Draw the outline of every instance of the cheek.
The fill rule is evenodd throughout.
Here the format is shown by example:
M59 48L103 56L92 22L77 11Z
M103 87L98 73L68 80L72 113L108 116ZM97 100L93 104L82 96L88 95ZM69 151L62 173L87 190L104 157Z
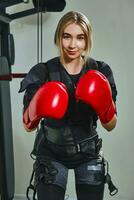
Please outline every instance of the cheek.
M62 47L64 48L68 47L69 43L67 40L62 40Z
M78 48L85 50L86 46L85 41L81 42L79 42L78 46L80 47Z

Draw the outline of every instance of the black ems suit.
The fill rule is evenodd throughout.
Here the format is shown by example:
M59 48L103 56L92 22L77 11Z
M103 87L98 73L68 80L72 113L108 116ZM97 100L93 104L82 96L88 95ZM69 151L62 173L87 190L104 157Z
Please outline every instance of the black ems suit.
M63 82L67 88L69 96L69 103L67 111L63 119L57 120L50 118L42 119L34 145L33 151L32 153L36 158L33 168L34 182L34 187L32 184L32 178L27 193L31 187L37 193L38 199L41 200L47 199L48 200L63 200L65 195L68 173L68 169L74 169L75 176L76 192L78 200L103 200L104 184L106 182L110 183L111 180L109 175L107 182L104 160L99 153L102 145L102 139L98 135L96 130L97 126L97 120L98 118L94 110L88 105L82 102L83 101L76 102L74 95L75 88L79 78L89 70L92 69L98 70L106 76L110 84L112 91L112 96L115 103L116 99L117 93L116 87L111 69L106 63L95 60L91 58L87 61L80 74L70 75L62 65L58 56L45 63L39 63L33 67L22 81L19 93L25 90L24 101L24 112L35 93L44 82L57 80ZM113 187L111 191L116 190Z

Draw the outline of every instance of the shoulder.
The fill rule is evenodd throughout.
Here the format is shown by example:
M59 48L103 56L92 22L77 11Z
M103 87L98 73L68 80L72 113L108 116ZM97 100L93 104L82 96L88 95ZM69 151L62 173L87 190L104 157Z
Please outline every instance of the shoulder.
M29 87L29 86L34 85L38 87L42 85L46 80L47 82L48 76L49 78L49 73L53 72L57 70L57 67L55 66L59 66L60 61L59 57L55 57L49 60L44 63L39 63L33 66L29 71L25 77L21 82L20 84L20 88L19 92L22 92Z
M20 88L19 92L23 92L26 88L27 90L27 87L33 85L31 84L38 85L40 86L47 78L47 72L48 74L47 68L45 63L39 63L35 65L34 65L29 71L25 77L21 82L20 84Z
M46 62L47 66L49 64L59 64L60 62L60 58L59 57L55 57L51 59L50 59Z
M111 67L108 65L110 64L108 64L103 61L97 61L98 65L98 70L102 73L107 77L112 76L110 75L114 75L113 74Z
M113 73L110 66L108 66L110 65L106 63L106 62L94 59L95 58L89 58L87 61L88 65L92 67L92 69L95 69L99 71L105 75L107 77L111 75L112 73L113 75Z
M89 57L86 61L85 65L87 70L91 69L95 69L98 70L98 65L97 61L93 58Z
M30 69L30 70L27 75L28 76L32 76L34 78L35 77L39 79L42 79L44 74L48 73L47 72L47 70L46 63L39 63L35 65Z
M104 74L106 78L107 78L111 85L115 85L114 77L113 72L110 66L108 66L110 65L106 63L106 62L98 60L96 60L96 61L98 65L98 71L99 71L103 74Z
M88 65L90 66L94 66L92 67L88 67L91 69L95 69L99 71L100 72L105 75L105 76L109 82L112 90L112 94L114 101L116 101L117 91L115 82L113 72L110 66L106 62L94 59L95 58L89 58L88 61Z
M110 66L108 65L110 64L108 64L103 61L97 61L98 65L98 69L101 73L105 75L105 76L108 80L112 88L116 88L116 86L114 78L113 72Z
M60 59L59 57L55 57L49 60L45 63L47 67L49 73L51 73L59 71L59 67L61 66Z

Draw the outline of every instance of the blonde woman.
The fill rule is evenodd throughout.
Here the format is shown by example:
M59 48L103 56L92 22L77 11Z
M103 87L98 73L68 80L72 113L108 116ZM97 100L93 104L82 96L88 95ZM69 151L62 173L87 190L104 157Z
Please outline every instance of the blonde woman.
M40 126L37 130L38 133L35 142L34 148L32 154L37 157L34 166L34 170L35 174L34 179L34 189L37 194L39 200L64 200L65 196L68 174L68 169L74 169L75 176L76 192L78 200L102 200L103 198L105 179L105 172L103 159L100 155L100 151L102 146L102 141L97 132L97 121L100 120L101 124L107 131L111 131L116 125L116 111L115 104L117 93L116 87L111 68L105 63L94 59L90 57L90 51L92 47L92 28L90 22L84 14L75 11L71 11L64 15L59 22L55 34L54 40L59 50L59 56L52 59L44 63L40 63L31 68L31 69L21 83L20 93L25 91L24 100L23 122L25 129L29 132L35 130L40 123Z

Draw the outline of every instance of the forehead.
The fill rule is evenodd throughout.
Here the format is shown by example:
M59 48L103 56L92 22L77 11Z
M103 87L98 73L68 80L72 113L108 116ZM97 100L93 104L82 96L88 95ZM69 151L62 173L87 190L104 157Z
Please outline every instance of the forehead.
M73 23L68 25L67 25L64 30L63 32L65 33L74 34L84 34L83 30L82 30L81 26L75 23Z

